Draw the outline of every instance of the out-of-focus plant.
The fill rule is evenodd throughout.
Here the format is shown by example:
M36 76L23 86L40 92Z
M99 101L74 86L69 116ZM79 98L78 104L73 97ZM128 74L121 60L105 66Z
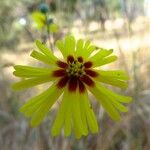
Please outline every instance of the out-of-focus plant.
M37 29L41 30L45 29L50 31L52 33L56 33L58 30L58 25L54 23L53 24L53 19L51 18L48 19L47 16L40 12L37 11L32 13L32 17L34 20L36 24Z
M0 1L0 45L1 49L3 47L7 47L13 49L16 45L17 41L18 43L19 37L18 30L15 26L14 24L15 18L14 10L16 5L18 4L17 0L14 0L13 2L10 0L6 0L8 1Z
M48 39L51 49L53 49L52 44L53 46L53 34L58 32L58 28L59 29L57 24L55 23L54 22L53 18L51 17L49 17L49 6L45 3L43 3L39 5L39 7L38 11L34 11L32 14L32 17L35 23L37 29L41 32L42 42L45 43L46 43L46 42ZM46 36L44 36L45 34L46 32Z

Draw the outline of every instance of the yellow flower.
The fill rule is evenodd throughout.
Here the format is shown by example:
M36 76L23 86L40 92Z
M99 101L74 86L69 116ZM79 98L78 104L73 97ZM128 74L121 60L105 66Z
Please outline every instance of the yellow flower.
M36 44L39 50L38 52L34 50L31 54L32 57L44 63L48 64L48 67L44 68L39 68L27 66L18 65L14 66L15 70L13 74L18 77L25 78L19 82L15 83L12 87L16 90L20 90L32 87L41 84L48 82L52 82L52 85L45 91L37 96L30 99L20 110L26 116L31 118L31 125L34 126L38 125L48 113L53 105L62 94L61 104L51 130L52 135L56 136L60 134L63 127L65 136L69 136L73 131L76 138L80 138L82 135L86 136L89 132L93 133L97 133L99 129L95 115L92 107L89 100L88 93L90 92L94 95L98 102L106 111L113 120L120 120L120 116L119 112L126 112L128 109L121 103L129 103L132 99L129 97L123 96L113 92L102 85L101 83L105 83L113 85L122 88L126 88L127 86L128 75L124 71L118 70L105 71L100 69L99 70L100 66L110 63L116 60L118 58L112 54L114 50L108 50L100 48L96 54L91 55L95 48L89 41L85 41L81 39L76 41L73 36L66 36L64 40L57 41L56 45L63 55L63 59L59 60L48 48L39 41L36 41Z

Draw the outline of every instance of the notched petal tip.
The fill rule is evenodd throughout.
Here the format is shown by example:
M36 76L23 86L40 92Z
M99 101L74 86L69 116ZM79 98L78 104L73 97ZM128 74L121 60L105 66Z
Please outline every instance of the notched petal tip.
M36 39L35 42L36 45L41 44L43 44L39 41L41 40Z
M15 65L12 67L16 70L22 66L20 65Z
M130 97L125 96L124 101L121 102L126 103L130 103L134 100L132 99L134 98Z
M30 54L31 57L35 58L39 58L39 54L41 58L42 55L43 57L43 54L35 50L32 50L32 52Z
M111 61L114 61L118 59L119 58L115 55L111 56L110 55Z
M17 76L16 73L18 71L13 71L13 75L16 76Z
M112 49L107 50L111 53L109 54L113 53L114 50Z

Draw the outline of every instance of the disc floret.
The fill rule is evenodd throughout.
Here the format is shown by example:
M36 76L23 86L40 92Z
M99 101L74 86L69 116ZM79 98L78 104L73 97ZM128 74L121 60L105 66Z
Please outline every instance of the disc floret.
M78 60L74 60L71 64L70 62L69 65L67 69L66 70L67 74L68 72L68 76L73 76L80 77L84 75L85 75L85 73L84 68L85 68L83 64L83 62L79 62Z
M53 74L54 77L61 77L59 81L58 82L57 86L58 88L62 88L68 85L68 90L72 92L74 92L79 88L80 93L83 93L85 90L85 86L94 86L94 82L92 78L99 76L97 75L99 74L91 69L92 65L92 62L89 61L85 62L84 61L82 57L80 56L76 58L72 57L74 56L69 55L67 58L67 62L58 61L57 64L60 69L54 71Z

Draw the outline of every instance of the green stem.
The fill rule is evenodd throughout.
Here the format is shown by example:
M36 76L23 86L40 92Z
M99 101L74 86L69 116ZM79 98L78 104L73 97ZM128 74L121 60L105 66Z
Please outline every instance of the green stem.
M53 48L52 44L51 39L49 28L48 19L47 15L45 13L46 20L47 32L47 34L49 45L53 53Z

